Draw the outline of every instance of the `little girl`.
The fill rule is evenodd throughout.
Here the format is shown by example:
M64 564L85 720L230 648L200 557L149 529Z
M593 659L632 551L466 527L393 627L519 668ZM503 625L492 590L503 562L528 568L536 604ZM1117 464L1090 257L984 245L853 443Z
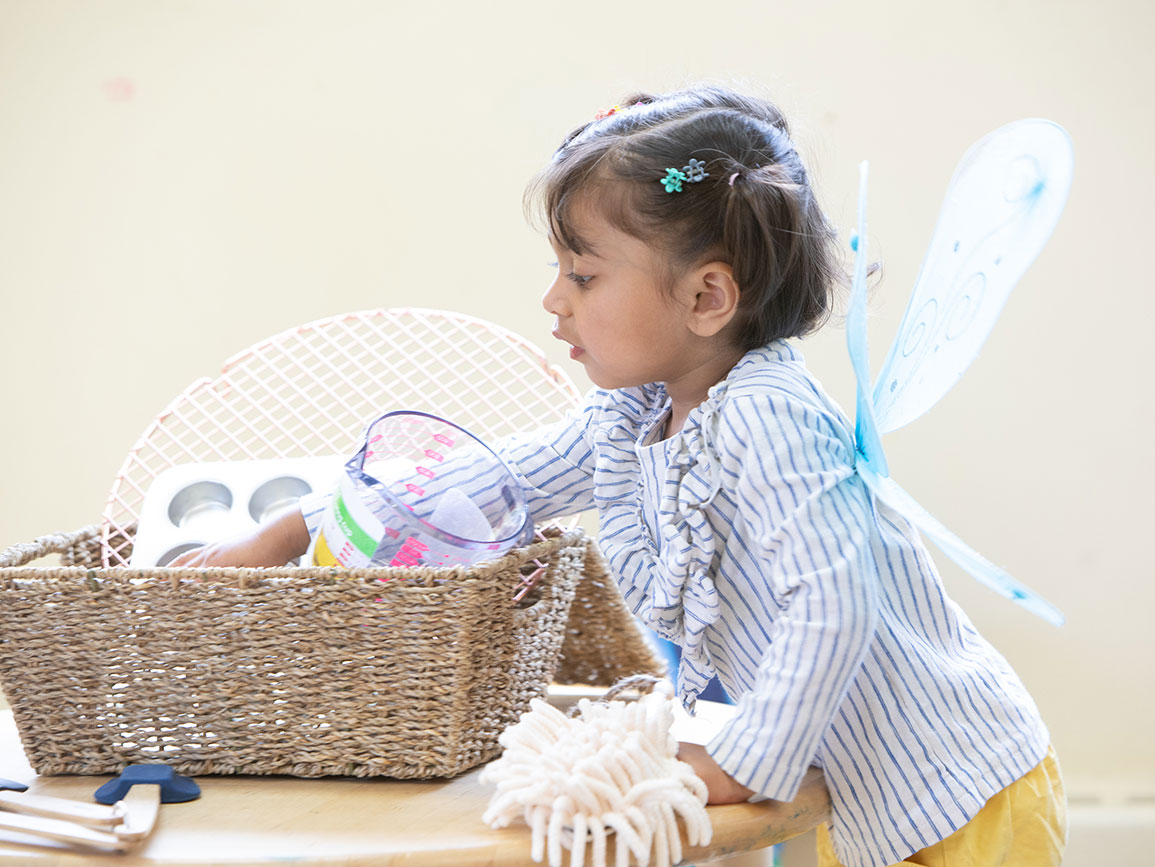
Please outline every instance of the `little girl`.
M789 339L806 334L825 321L836 279L833 238L782 116L772 104L717 88L699 88L658 97L638 96L572 131L530 189L528 201L542 206L559 270L542 303L555 318L554 332L599 388L562 425L501 442L501 453L520 476L536 521L598 508L601 542L626 602L647 625L682 648L677 689L688 707L715 674L737 703L736 715L705 748L683 745L680 755L707 782L711 803L736 802L757 794L789 802L810 765L822 767L832 800L832 822L818 833L821 865L1059 864L1065 839L1065 804L1058 767L1037 708L1014 672L948 597L920 538L905 519L874 499L855 472L855 430L810 374ZM320 504L307 502L252 535L191 553L173 565L280 565L305 551L320 517Z

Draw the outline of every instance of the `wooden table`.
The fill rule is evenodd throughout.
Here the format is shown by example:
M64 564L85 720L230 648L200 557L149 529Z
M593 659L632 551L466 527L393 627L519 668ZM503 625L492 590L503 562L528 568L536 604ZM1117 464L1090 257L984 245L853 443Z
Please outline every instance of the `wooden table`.
M391 865L395 867L450 867L530 865L530 834L524 824L494 831L480 820L493 790L478 783L479 768L453 779L417 782L379 779L210 776L198 778L203 797L194 802L162 805L157 827L141 847L128 854L106 854L37 841L13 832L0 832L0 863L71 867L82 865L229 865L233 867L283 862L299 865ZM829 818L829 801L820 770L811 769L795 801L709 807L714 839L708 847L686 847L685 858L695 865L720 856L766 847L806 831ZM0 712L0 776L30 782L30 792L91 802L94 790L110 777L80 776L36 777L25 760L9 710ZM701 702L698 720L680 719L674 730L679 739L702 743L728 711L724 706ZM575 699L568 689L552 699L561 705Z

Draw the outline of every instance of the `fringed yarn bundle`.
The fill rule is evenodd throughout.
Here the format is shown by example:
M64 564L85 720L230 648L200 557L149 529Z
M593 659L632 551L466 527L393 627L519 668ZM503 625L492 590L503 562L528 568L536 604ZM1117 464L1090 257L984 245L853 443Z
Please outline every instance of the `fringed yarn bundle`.
M482 819L493 828L504 827L521 816L532 829L531 857L538 863L547 854L550 867L562 867L562 847L571 849L570 867L583 867L589 845L593 867L605 867L608 835L615 834L615 866L626 867L632 857L636 864L668 867L682 859L682 846L677 823L681 816L689 845L708 845L713 831L705 808L707 788L688 765L676 759L677 742L670 732L673 720L671 687L661 682L654 691L634 702L592 703L584 698L578 705L580 716L571 718L539 698L531 702L531 710L499 737L504 754L482 771L481 782L495 784L497 789Z

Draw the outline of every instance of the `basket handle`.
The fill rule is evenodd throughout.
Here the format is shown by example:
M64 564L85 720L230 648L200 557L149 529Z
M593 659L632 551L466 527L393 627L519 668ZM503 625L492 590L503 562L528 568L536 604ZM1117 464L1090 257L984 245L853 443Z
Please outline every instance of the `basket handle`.
M31 542L16 544L0 552L0 568L19 567L49 554L65 552L79 545L89 543L100 535L100 525L91 525L71 533L55 533L39 537Z
M616 682L601 696L595 700L596 705L607 703L626 691L633 689L645 694L651 692L656 685L664 679L654 675L642 673L622 678ZM580 709L575 703L566 714L571 718L576 716Z

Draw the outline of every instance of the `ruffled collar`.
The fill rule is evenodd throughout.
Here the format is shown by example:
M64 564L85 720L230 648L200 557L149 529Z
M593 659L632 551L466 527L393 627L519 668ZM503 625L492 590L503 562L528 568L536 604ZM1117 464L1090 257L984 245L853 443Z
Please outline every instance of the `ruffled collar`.
M718 540L705 511L722 486L722 464L717 449L721 413L729 394L750 375L771 363L797 360L799 356L788 344L777 342L747 353L722 381L710 388L705 401L690 411L682 428L662 443L653 441L669 410L669 399L660 383L633 393L626 412L602 421L598 463L617 476L628 466L634 474L634 498L620 496L605 509L604 526L636 526L635 535L623 532L603 538L603 545L621 580L645 582L632 587L635 612L653 631L683 648L677 687L685 707L692 709L697 697L716 673L706 642L706 631L720 616L720 598L710 574ZM644 514L644 495L640 464L640 449L664 447L664 468L659 483L660 498L652 532ZM637 556L644 558L644 567L630 569L627 562Z

